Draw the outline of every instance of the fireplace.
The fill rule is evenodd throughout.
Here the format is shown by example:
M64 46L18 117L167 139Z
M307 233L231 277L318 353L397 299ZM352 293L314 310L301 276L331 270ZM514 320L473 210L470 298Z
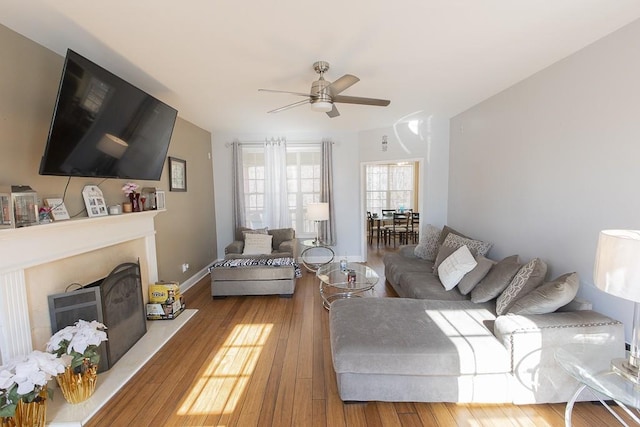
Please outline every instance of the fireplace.
M52 334L65 327L73 324L80 319L89 321L95 320L106 325L108 340L100 346L100 359L99 372L103 372L111 368L146 332L146 325L140 267L139 263L121 263L105 278L85 286L78 290L57 294L49 295L49 310L52 328Z

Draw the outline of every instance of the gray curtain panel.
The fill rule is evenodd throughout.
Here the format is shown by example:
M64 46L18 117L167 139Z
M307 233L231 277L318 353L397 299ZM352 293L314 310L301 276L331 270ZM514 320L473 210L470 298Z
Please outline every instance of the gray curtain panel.
M333 141L323 140L321 150L321 175L320 202L329 202L329 220L319 222L319 237L321 241L333 247L337 243L334 218L335 218L333 191L333 176L332 153Z

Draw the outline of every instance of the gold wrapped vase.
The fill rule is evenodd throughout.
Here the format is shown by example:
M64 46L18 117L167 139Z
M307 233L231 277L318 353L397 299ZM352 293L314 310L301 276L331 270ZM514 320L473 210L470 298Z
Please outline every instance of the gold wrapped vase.
M0 418L2 420L1 427L45 427L47 403L48 394L45 387L40 393L36 400L28 403L21 400L17 402L15 413L12 417Z
M87 359L81 367L80 372L75 372L73 368L67 367L64 373L57 375L56 379L66 401L72 404L79 403L88 399L94 393L97 381L97 372L98 366L94 364L90 364Z

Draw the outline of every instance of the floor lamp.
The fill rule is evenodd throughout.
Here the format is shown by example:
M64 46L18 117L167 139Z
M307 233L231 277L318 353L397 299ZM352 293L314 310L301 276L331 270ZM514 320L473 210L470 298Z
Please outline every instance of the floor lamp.
M612 369L635 383L640 384L639 372L640 362L640 230L604 230L600 232L599 237L594 268L594 281L596 286L603 291L615 296L635 302L630 352L628 359L613 359L612 364Z
M315 221L316 231L316 237L314 241L313 240L314 245L320 244L319 233L319 221L327 221L329 218L329 203L309 203L307 206L306 216L308 220Z

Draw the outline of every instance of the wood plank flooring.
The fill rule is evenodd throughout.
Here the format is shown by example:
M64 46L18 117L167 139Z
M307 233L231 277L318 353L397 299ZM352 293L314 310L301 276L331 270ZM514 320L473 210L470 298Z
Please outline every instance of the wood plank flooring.
M324 427L354 426L564 426L564 404L542 405L470 405L446 403L393 403L377 402L344 404L338 396L330 352L327 311L322 308L315 277L305 270L292 298L280 298L276 296L211 298L208 277L185 293L187 306L199 310L186 326L174 337L89 421L88 426L301 426ZM613 425L612 418L602 406L590 403L578 403L574 411L574 426L596 426ZM382 261L384 249L370 249L368 264L382 277L373 292L377 297L395 296L393 290L385 284Z

